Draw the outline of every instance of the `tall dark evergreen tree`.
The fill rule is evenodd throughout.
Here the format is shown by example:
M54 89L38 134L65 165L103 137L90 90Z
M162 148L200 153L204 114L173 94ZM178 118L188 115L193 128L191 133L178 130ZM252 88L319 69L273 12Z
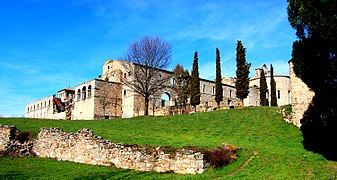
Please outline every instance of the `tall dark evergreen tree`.
M190 104L194 106L194 107L196 111L196 106L200 104L200 95L201 97L200 90L200 81L198 69L198 53L197 50L194 54L194 58L192 70L190 84Z
M268 90L266 80L265 74L263 69L261 69L260 72L260 105L263 106L268 106L268 104L269 104L267 99L266 97Z
M236 73L236 84L235 82L236 90L236 95L241 101L241 102L243 106L243 99L247 97L249 92L249 69L251 65L251 64L246 62L246 50L243 46L240 40L238 40L236 50L236 59L237 65L236 63L237 68Z
M292 27L295 29L298 40L293 43L292 59L291 60L294 66L294 71L297 77L301 78L315 94L310 104L301 121L301 130L304 138L303 143L305 148L312 151L320 153L329 159L337 160L337 144L333 140L337 135L337 75L337 20L336 16L337 12L337 0L288 0L288 19Z
M276 83L274 79L274 72L272 64L270 66L270 85L271 89L270 87L271 91L271 106L277 106L277 102L276 89Z
M217 103L217 109L220 109L220 103L223 99L223 92L221 78L222 80L221 76L221 72L220 57L220 52L218 48L216 48L216 71L215 88L215 100Z

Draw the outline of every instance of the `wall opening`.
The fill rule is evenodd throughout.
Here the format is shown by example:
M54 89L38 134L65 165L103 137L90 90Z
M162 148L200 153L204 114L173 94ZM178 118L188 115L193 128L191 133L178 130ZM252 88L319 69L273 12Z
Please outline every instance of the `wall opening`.
M277 91L278 99L280 99L280 90Z
M161 97L161 103L162 107L165 107L170 106L170 101L171 97L170 99L170 94L166 92L164 92Z
M82 99L86 99L86 88L85 85L82 89Z
M81 96L81 91L82 90L78 89L77 96L77 100L80 100Z
M92 86L90 84L88 87L88 97L91 97L92 91Z

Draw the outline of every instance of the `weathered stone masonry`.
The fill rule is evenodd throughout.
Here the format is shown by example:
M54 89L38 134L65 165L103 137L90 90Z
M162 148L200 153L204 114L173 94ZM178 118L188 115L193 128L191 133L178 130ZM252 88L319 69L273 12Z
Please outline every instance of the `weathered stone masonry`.
M306 84L298 77L296 76L294 71L292 62L290 60L289 63L290 75L291 83L291 87L292 91L291 92L292 112L292 116L291 121L295 126L300 127L301 125L300 121L303 117L304 114L311 102L315 94L312 90L310 90Z
M58 160L70 161L95 165L114 166L118 168L127 169L131 169L139 171L172 172L183 174L201 174L208 168L209 164L206 156L200 152L196 152L192 150L183 149L177 150L173 153L165 153L162 148L152 148L145 146L118 144L94 135L89 129L82 129L76 133L68 133L57 128L42 128L38 135L38 139L27 143L32 150L31 154L35 154L39 157L46 158L54 158ZM5 151L17 142L14 141L13 137L18 131L14 126L0 126L0 151Z
M16 134L16 127L12 126L6 126L8 125L2 126L0 124L0 151L2 151L6 150L9 145L10 145L11 141L12 140L13 140Z
M175 157L169 154L166 154L158 149L151 151L145 147L132 146L121 144L117 144L94 135L89 129L82 129L76 133L68 133L56 128L46 129L48 128L42 128L39 134L33 150L39 157L50 158L55 158L59 160L65 160L88 164L111 166L113 165L118 168L127 169L132 169L140 171L144 171L167 172L172 171L176 173L187 174L200 174L207 168L207 164L203 154L189 150L183 150L176 153Z
M7 155L15 157L30 157L35 155L33 151L32 152L33 144L35 144L31 141L25 141L31 137L25 135L33 135L29 133L21 133L13 126L4 125L0 125L0 157Z

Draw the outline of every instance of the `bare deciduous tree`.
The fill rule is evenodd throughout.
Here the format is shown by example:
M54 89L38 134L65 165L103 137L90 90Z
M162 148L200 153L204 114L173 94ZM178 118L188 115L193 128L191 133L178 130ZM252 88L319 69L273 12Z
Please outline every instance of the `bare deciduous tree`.
M172 76L167 73L161 73L163 69L166 69L169 65L171 61L171 45L165 41L161 40L159 37L155 37L145 36L139 40L135 41L129 45L129 47L125 53L124 57L122 58L124 67L127 72L123 74L123 83L135 92L144 97L144 115L148 115L149 103L150 96L155 94L159 91L167 87L169 81Z

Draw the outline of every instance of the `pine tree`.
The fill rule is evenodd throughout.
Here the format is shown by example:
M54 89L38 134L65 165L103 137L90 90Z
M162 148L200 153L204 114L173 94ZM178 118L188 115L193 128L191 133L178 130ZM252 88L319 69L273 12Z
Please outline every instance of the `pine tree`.
M198 54L197 50L194 54L194 58L192 70L191 76L190 87L190 104L194 106L194 107L196 111L196 106L200 104L200 95L201 97L200 90L200 82L198 68Z
M242 106L243 104L243 99L247 97L249 92L249 69L251 65L251 64L246 62L246 50L243 46L240 40L239 42L239 39L237 43L236 54L237 67L236 74L237 77L235 85L236 87L236 96L241 100Z
M270 79L271 95L271 106L277 106L276 88L276 83L274 79L274 76L273 67L271 63L270 68Z
M268 106L268 104L269 104L267 100L266 95L268 91L267 86L265 74L263 69L261 69L260 72L260 105L263 106Z
M223 99L223 95L222 91L223 93L221 78L221 73L220 56L220 52L218 48L216 48L216 71L215 88L216 93L215 96L215 100L217 103L217 109L220 109L220 103Z

